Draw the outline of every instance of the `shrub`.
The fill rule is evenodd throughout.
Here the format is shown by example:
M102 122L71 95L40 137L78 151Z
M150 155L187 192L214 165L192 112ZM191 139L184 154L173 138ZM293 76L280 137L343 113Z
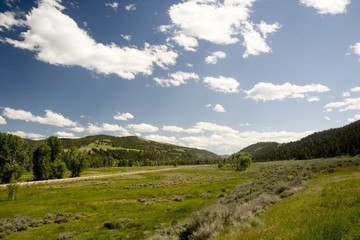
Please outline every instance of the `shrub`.
M0 219L0 238L2 238L8 235L12 232L23 231L27 230L28 227L32 224L32 220L28 217L19 215L14 218L10 218Z
M60 223L67 222L76 216L72 213L66 212L60 212L55 215L55 217L54 222L56 223Z
M56 239L59 240L69 239L75 236L76 234L76 232L67 231L65 232L59 233Z
M110 221L109 222L105 222L103 226L108 229L119 229L121 226L120 222Z

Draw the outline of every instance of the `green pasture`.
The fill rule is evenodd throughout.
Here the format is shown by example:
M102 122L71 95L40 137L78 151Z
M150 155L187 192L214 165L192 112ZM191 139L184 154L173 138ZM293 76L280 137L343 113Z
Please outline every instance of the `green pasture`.
M210 205L229 192L238 184L244 181L245 177L241 173L232 171L221 171L215 166L189 166L175 168L171 171L139 174L117 177L113 177L95 180L86 180L68 183L50 183L52 184L22 187L18 189L16 201L7 201L7 189L0 189L0 219L13 218L19 215L29 217L34 220L43 220L48 214L65 213L70 213L76 216L67 222L61 223L40 224L36 227L29 227L28 230L11 233L3 238L6 239L60 239L68 233L72 235L72 239L140 239L155 232L157 228L162 228L180 222L194 211ZM103 173L107 174L116 173L115 169L120 172L124 170L119 167L114 169L91 169L85 172L83 176ZM108 229L103 225L110 222L118 224L115 229ZM149 168L137 168L131 170L152 170Z

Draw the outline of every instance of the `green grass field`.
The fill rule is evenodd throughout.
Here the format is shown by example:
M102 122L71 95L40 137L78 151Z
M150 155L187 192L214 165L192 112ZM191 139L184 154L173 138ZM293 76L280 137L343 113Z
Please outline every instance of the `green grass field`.
M0 238L9 239L141 239L149 237L149 239L186 239L230 239L360 239L360 163L360 157L350 158L343 158L257 163L244 172L238 172L231 170L220 170L216 165L200 166L180 166L170 170L166 167L100 168L86 170L82 176L94 176L130 172L168 170L160 172L135 173L125 176L105 176L105 178L19 187L16 201L7 201L8 189L0 189ZM31 221L30 227L24 227L26 221Z
M56 183L48 185L38 185L19 188L16 201L7 201L7 189L0 190L0 218L12 218L18 215L26 216L36 220L42 220L46 215L60 213L70 213L77 216L67 222L61 223L41 224L37 227L31 227L26 230L9 234L5 239L59 239L67 233L73 233L73 239L140 239L162 227L177 223L190 216L192 212L215 202L221 194L225 195L238 184L244 181L245 177L241 173L230 171L221 171L215 166L192 166L182 168L178 167L171 171L141 174L95 180L90 180L67 183ZM116 169L91 169L85 172L85 175L90 175L104 173L115 173L117 168L120 172L125 170L117 167ZM115 229L111 230L104 227L105 222L118 223Z
M346 239L360 239L360 167L349 167L341 169L333 173L321 174L306 182L305 190L288 198L283 199L266 209L259 217L255 217L245 224L239 227L232 227L225 230L215 239L219 240L272 239L286 240L291 239L305 240Z

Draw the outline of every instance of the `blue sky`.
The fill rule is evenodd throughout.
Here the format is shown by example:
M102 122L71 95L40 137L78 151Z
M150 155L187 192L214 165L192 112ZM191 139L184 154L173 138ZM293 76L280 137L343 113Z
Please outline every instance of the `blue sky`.
M1 0L0 8L0 131L14 134L31 139L41 139L51 136L74 138L102 133L117 136L137 135L146 139L205 149L221 154L233 153L250 144L262 141L288 142L299 139L313 132L342 126L360 119L360 30L358 26L360 19L360 1L340 0L200 0L169 1L157 0L145 1L129 0L107 1L43 0L35 1Z

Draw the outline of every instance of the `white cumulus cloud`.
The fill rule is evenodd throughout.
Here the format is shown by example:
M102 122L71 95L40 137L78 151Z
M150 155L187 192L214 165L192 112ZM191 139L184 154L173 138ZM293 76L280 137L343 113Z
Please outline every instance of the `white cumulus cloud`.
M148 124L144 123L143 123L139 124L133 124L127 125L127 128L132 130L136 132L145 133L149 133L156 132L158 131L158 127Z
M348 122L354 122L360 120L360 114L356 114L354 117L350 118L348 118Z
M204 82L209 88L218 92L229 93L235 93L239 92L240 83L235 79L233 78L229 78L222 76L218 76L220 77L205 77L203 80Z
M36 52L36 59L50 64L64 66L79 66L96 72L102 74L114 74L126 79L133 79L138 74L151 75L155 65L164 68L169 65L175 65L178 54L165 45L151 45L144 42L144 48L140 49L133 47L120 47L114 43L106 45L101 43L97 43L85 30L81 29L71 17L63 13L64 8L59 2L51 0L39 0L37 8L33 8L27 15L23 23L28 29L20 34L21 41L5 37L4 41L16 47Z
M130 11L135 11L136 9L136 5L134 4L130 4L126 6L125 5L125 10Z
M355 44L350 46L351 51L352 49L353 54L360 56L360 42L359 42Z
M355 88L351 88L350 91L353 92L360 92L360 87L353 87Z
M51 125L61 127L72 127L77 125L76 123L69 119L63 116L62 114L56 113L50 110L45 110L45 116L43 117L39 116L35 116L30 112L19 109L18 110L7 107L3 110L3 115L9 119L14 120L21 120L29 122L36 122L42 124Z
M346 9L347 5L351 3L351 0L300 0L300 4L309 7L315 8L318 12L320 14L329 14L333 15L342 13L346 13Z
M172 136L168 137L169 136L155 135L149 135L144 137L146 138L146 139L158 142L160 142L174 144L178 145L178 142L176 137Z
M225 112L225 110L222 105L218 104L216 104L213 109L213 111L221 113Z
M215 44L227 45L236 43L242 41L246 50L243 56L256 55L271 52L270 47L266 44L266 39L269 33L276 32L280 27L279 23L268 24L263 21L259 24L254 24L249 19L252 9L251 9L255 0L186 0L180 3L174 4L170 7L168 12L173 26L173 36L181 36L183 40L179 41L179 37L175 38L175 42L189 50L195 50L197 43L192 38L199 40L205 40ZM184 36L191 38L192 46L184 44L185 40ZM170 28L167 28L162 32L171 33Z
M192 72L191 73L178 71L179 72L172 73L168 75L168 78L164 79L165 78L161 78L155 77L154 80L157 84L163 87L178 86L185 84L189 80L195 80L199 79L199 76L196 74Z
M183 48L187 51L191 51L195 52L196 51L198 46L198 42L196 38L191 36L188 36L180 33L170 38L174 41L180 46L185 47Z
M222 51L217 51L215 52L214 52L205 58L205 63L210 64L215 64L219 61L218 60L226 58L226 53Z
M333 110L334 109L339 109L340 111L355 110L360 110L360 98L347 98L342 101L334 102L329 103L324 106L325 111L329 112Z
M309 102L316 102L320 101L320 97L318 96L310 96L309 98L308 96L306 100Z
M180 133L195 134L201 133L202 131L201 129L193 128L189 128L187 129L180 127L172 125L167 125L163 126L162 130L168 132Z
M241 132L230 127L213 123L207 122L199 122L195 124L194 128L202 129L204 134L190 136L180 137L176 140L186 146L199 148L206 149L213 151L219 154L230 153L238 151L247 146L258 142L269 141L273 141L281 143L299 140L300 139L314 132L314 131L295 132L281 131L271 131L263 132L249 131Z
M80 126L75 126L77 127L69 128L68 129L68 130L80 133L85 131L86 129L84 127Z
M103 123L99 126L96 124L89 123L87 129L90 133L95 134L103 132L116 132L120 135L130 135L129 131L123 127L120 126L116 124Z
M119 113L119 112L113 117L115 120L126 121L130 119L134 119L134 115L133 115L130 113Z
M46 138L45 136L40 134L34 133L29 133L21 131L18 131L14 132L7 132L10 134L16 135L21 137L23 138L35 140L40 140Z
M285 83L281 85L270 83L261 82L256 84L251 90L245 91L247 95L246 97L257 101L262 100L260 101L282 100L288 98L299 98L301 99L306 97L308 93L314 93L312 92L323 93L331 90L326 86L319 84L313 84L305 85L301 86L289 83ZM317 100L317 98L312 97L308 97L308 99L313 100Z
M0 125L4 125L7 124L6 119L1 116L0 117Z
M70 133L62 131L59 131L53 134L61 138L75 138L75 135L72 133Z

